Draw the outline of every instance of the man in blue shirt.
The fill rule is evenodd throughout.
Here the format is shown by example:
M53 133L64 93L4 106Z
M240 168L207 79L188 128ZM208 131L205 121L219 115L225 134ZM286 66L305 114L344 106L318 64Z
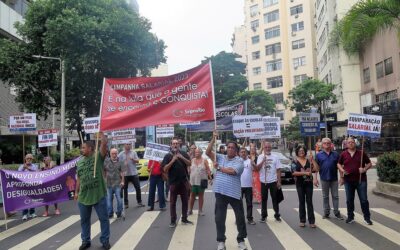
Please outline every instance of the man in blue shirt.
M325 219L329 219L330 211L329 192L331 192L333 206L334 208L334 214L337 219L344 220L340 213L339 208L338 180L338 172L337 165L339 158L338 152L331 151L331 140L328 138L322 138L322 150L316 156L316 160L320 168L320 176L322 189L324 214L323 217Z
M227 207L229 203L234 210L238 233L237 240L239 249L247 249L244 239L248 236L247 235L243 204L241 198L241 175L244 169L243 160L239 157L237 155L239 149L237 144L234 142L229 142L227 145L226 155L220 154L215 154L212 150L215 140L218 135L215 131L213 137L208 146L205 154L210 157L214 162L214 167L217 171L215 177L213 188L216 200L215 207L215 219L217 234L218 250L226 250L225 244L226 236L225 238Z

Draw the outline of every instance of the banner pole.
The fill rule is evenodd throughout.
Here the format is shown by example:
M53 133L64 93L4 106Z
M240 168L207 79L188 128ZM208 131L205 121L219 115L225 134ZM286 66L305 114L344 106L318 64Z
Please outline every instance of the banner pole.
M23 135L25 135L24 131L22 135L23 143L23 161L22 161L24 164L25 160L25 136Z
M81 146L83 144L83 140L82 131L79 131L79 135L81 143Z
M149 176L147 181L147 185L145 194L146 196L146 194L149 195L149 191L150 179L153 169L154 165L154 161L152 161L152 163L150 167L150 171Z
M93 173L93 178L97 177L96 176L96 169L98 154L98 147L99 135L99 131L96 136L96 140L95 153L94 167L93 170L94 168Z
M0 172L0 184L2 184L0 189L2 194L3 200L3 210L4 214L5 226L6 230L8 230L8 220L6 210L6 204L5 202L3 188L4 188L2 182L3 184L2 180L2 176Z
M209 62L210 74L211 86L213 101L213 106L214 124L214 131L217 131L217 124L216 115L215 111L216 111L215 99L214 84L213 79L212 66L212 62L210 59ZM214 146L215 158L213 160L215 164L216 161L217 148L216 137L215 139ZM214 136L213 134L212 136Z
M363 168L363 162L364 146L364 134L362 137L362 142L361 157L361 161L360 168ZM359 184L361 183L362 175L360 172L359 179Z

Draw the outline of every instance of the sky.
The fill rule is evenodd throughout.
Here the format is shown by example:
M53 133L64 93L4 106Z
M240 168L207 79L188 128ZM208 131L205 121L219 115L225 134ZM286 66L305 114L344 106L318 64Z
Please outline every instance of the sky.
M158 38L164 40L167 46L166 51L167 61L169 74L177 73L191 68L200 64L204 57L214 55L224 50L228 52L232 51L231 45L231 40L235 27L244 24L243 0L137 0L139 7L139 13L148 19L152 22L152 32L156 34Z

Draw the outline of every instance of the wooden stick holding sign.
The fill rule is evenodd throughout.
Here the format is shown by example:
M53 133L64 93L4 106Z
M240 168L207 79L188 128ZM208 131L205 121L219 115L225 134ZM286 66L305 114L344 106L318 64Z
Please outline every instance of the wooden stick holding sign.
M96 169L98 154L98 150L99 134L101 132L97 132L99 133L96 133L96 137L95 152L95 157L93 171L93 176L95 179L96 175Z
M361 155L360 168L363 168L363 163L364 147L364 136L362 136L362 142ZM360 173L359 176L359 183L361 183L362 177L362 173Z

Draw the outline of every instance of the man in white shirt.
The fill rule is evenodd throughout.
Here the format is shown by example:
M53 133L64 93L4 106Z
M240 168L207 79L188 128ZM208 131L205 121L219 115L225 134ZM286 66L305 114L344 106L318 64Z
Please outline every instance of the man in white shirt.
M261 189L262 199L261 203L262 205L262 209L260 222L265 223L268 215L267 211L267 207L268 191L269 189L272 200L273 208L275 213L274 218L275 216L276 221L281 222L279 211L279 204L277 200L277 192L281 187L281 180L280 161L276 157L271 154L272 146L270 142L263 142L263 153L258 156L257 161L256 170L258 170L260 174Z
M252 213L253 207L253 196L252 181L253 183L252 174L253 170L255 166L255 163L248 158L248 156L246 148L242 147L239 152L240 156L243 160L244 166L244 170L241 176L241 198L245 197L247 210L246 216L247 215L248 224L252 225L256 224L253 219Z

